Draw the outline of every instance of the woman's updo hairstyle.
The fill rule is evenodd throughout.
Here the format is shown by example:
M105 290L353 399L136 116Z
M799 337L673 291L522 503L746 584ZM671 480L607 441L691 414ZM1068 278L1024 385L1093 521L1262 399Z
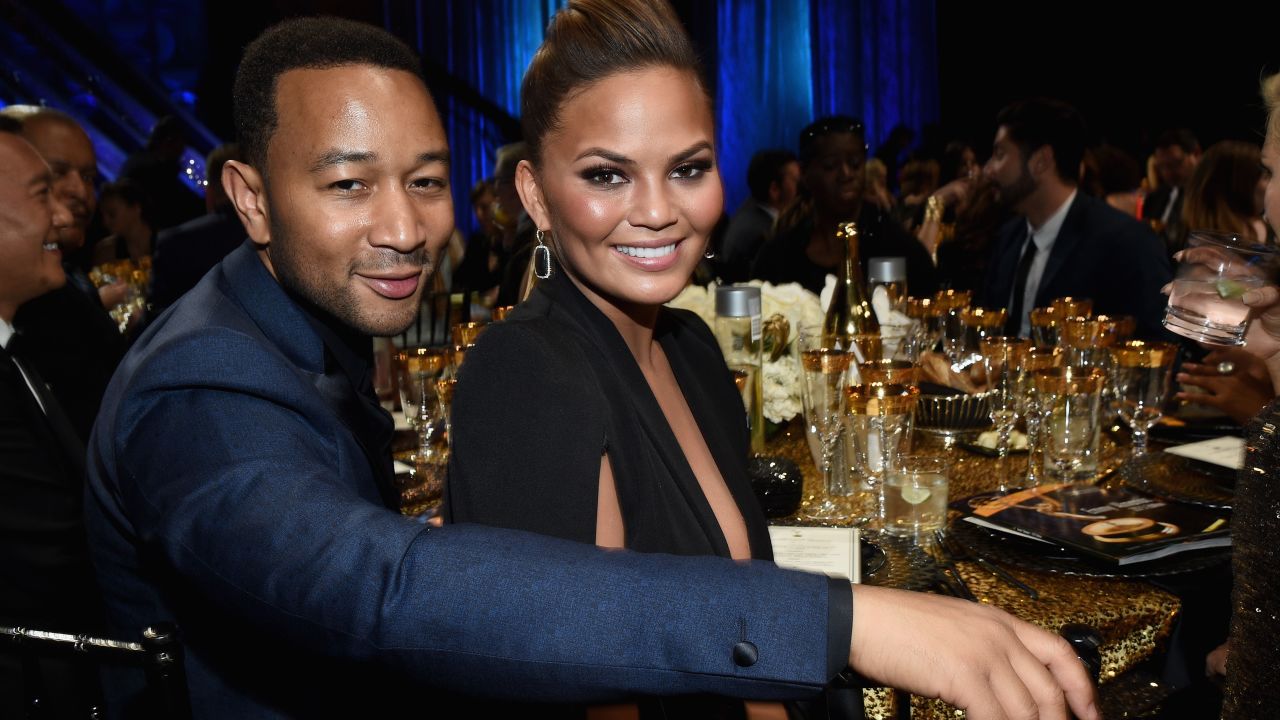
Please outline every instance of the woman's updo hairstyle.
M1267 141L1280 143L1280 72L1264 79L1262 86L1262 94L1267 111Z
M523 133L535 165L540 163L543 138L558 127L560 107L573 95L614 74L658 66L691 72L705 91L700 61L680 21L666 0L570 0L567 6L556 14L549 26L544 41L534 56L522 80L521 120Z

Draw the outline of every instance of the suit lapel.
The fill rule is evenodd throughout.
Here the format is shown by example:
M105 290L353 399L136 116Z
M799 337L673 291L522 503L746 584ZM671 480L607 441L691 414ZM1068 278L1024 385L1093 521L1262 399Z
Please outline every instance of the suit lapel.
M56 458L66 471L62 479L69 483L81 482L85 472L84 461L85 451L83 443L66 417L57 401L36 371L27 364L22 365L40 398L33 396L26 380L7 352L0 347L0 381L10 383L33 429L49 448L56 448Z
M378 404L365 401L336 364L330 362L331 368L325 373L307 373L318 393L325 398L326 404L338 412L364 454L373 474L379 493L387 507L394 509L398 508L398 496L393 486L394 474L390 453L393 434L393 422L388 414Z

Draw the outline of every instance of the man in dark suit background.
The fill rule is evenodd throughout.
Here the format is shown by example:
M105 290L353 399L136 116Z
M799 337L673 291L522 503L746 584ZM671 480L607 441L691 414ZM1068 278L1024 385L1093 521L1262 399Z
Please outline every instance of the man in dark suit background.
M0 113L20 122L21 134L41 155L53 173L52 190L56 199L70 210L72 221L56 231L67 283L23 305L15 319L15 326L23 331L27 362L41 374L62 406L83 443L87 441L105 389L128 345L105 307L123 301L127 287L123 282L97 289L84 272L66 259L84 245L86 231L95 209L96 157L89 137L73 118L55 109L31 106L9 106Z
M157 234L152 269L148 317L154 319L197 283L207 272L244 241L245 233L221 184L222 165L228 160L241 160L238 147L233 143L218 146L207 156L205 199L207 214Z
M53 196L51 170L32 146L16 134L21 125L6 116L0 119L0 245L0 622L4 624L76 633L100 631L101 618L86 546L82 516L84 448L60 406L26 356L22 336L15 333L13 322L20 306L65 284L59 247L55 240L59 231L73 223L71 212ZM49 717L71 717L84 690L68 663L50 661L42 663ZM0 717L25 717L20 668L12 656L0 655Z
M1064 692L1078 715L1097 718L1087 679L1066 642L990 607L950 599L850 585L759 563L604 551L585 544L479 526L425 527L389 508L391 421L371 391L370 335L394 335L409 324L453 223L445 133L410 50L380 29L333 19L294 20L271 29L248 48L235 82L236 124L246 162L227 164L222 177L251 241L231 254L141 337L110 386L92 445L87 517L115 632L135 633L148 623L175 618L184 631L193 710L197 717L372 716L392 709L449 715L423 688L522 700L592 702L640 694L714 692L744 697L789 697L815 693L845 662L871 677L991 715L1030 705L1051 717L1064 717ZM128 696L131 679L119 677L110 690Z
M751 159L747 173L747 182L751 195L734 214L725 233L718 263L720 277L725 282L740 282L749 279L750 266L760 248L773 236L778 216L796 198L801 173L798 161L794 153L786 149L760 150Z
M1165 301L1159 289L1172 279L1172 269L1159 238L1144 224L1077 189L1079 170L1085 147L1085 125L1076 109L1055 100L1033 99L1012 104L1001 111L991 157L984 170L999 188L1000 199L1020 215L1002 227L988 271L982 305L1009 309L1007 333L1029 336L1029 311L1049 304L1055 297L1070 296L1092 299L1095 313L1135 317L1138 337L1159 338L1164 332L1160 324Z
M1160 184L1143 200L1142 219L1151 223L1166 241L1181 237L1182 214L1186 185L1201 157L1201 146L1196 137L1188 128L1178 128L1165 131L1157 139L1153 154L1155 168Z

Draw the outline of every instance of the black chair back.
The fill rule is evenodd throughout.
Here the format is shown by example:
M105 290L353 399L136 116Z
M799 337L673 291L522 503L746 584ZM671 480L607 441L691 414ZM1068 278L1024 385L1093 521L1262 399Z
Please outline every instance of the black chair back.
M192 717L184 667L183 650L176 627L169 623L160 623L144 630L140 642L134 642L0 625L0 653L18 656L21 662L24 703L27 719L38 720L47 717L50 699L40 663L41 658L68 658L81 669L93 675L100 665L128 665L144 667L147 679L145 705L154 711L149 716L184 720ZM96 720L105 716L101 700L95 696L83 709L83 717Z

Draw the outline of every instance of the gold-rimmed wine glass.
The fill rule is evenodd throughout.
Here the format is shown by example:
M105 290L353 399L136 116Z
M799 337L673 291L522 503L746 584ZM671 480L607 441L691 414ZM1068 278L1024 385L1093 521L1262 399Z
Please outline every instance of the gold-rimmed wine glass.
M1043 447L1039 401L1035 388L1034 379L1037 373L1061 367L1063 355L1060 349L1055 347L1028 347L1022 358L1022 371L1020 380L1019 403L1018 412L1024 419L1027 430L1028 456L1027 487L1039 485L1042 479L1043 465Z
M1114 385L1119 405L1119 415L1130 427L1133 440L1133 453L1134 457L1146 454L1149 429L1161 418L1170 388L1172 369L1179 348L1171 343L1130 340L1112 348Z
M997 435L998 473L999 490L1003 492L1009 489L1007 459L1011 435L1017 420L1020 401L1020 383L1023 357L1030 344L1028 339L1003 336L992 336L981 339L980 347L986 373L988 394L990 401L990 413Z

